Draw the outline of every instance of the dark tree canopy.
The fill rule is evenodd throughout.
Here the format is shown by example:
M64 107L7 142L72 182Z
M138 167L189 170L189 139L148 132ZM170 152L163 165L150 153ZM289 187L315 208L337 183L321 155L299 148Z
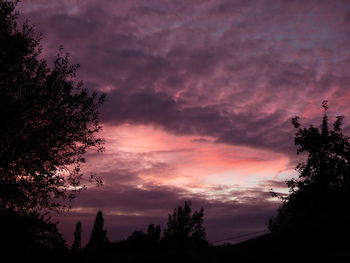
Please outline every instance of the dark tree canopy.
M104 220L103 216L102 211L98 211L95 220L91 234L90 240L89 241L86 247L89 250L95 251L104 248L104 247L108 242L107 236L107 232L104 228Z
M0 209L0 250L3 257L10 256L14 262L19 258L28 259L25 257L39 255L45 253L52 253L56 251L61 253L68 249L62 236L58 231L55 223L50 222L50 220L35 212L19 212L11 210L4 210Z
M147 235L150 242L154 242L155 243L160 241L161 233L161 229L160 225L149 224L149 225L147 229Z
M76 224L76 226L74 234L74 240L71 249L74 251L80 250L81 248L82 232L82 225L80 221L79 220Z
M54 209L62 207L62 201L73 198L81 185L82 173L79 166L84 162L84 155L89 148L102 149L103 140L95 135L101 128L98 120L99 108L105 97L94 92L90 93L83 87L83 83L77 80L75 75L78 65L71 65L67 55L63 55L61 49L54 61L53 67L49 67L46 61L40 58L41 49L40 42L40 36L36 35L32 26L24 24L20 29L16 22L15 2L0 0L0 148L0 206L4 208L19 209L40 209L45 208Z
M184 206L179 206L175 208L173 214L169 214L168 218L167 227L164 232L163 240L175 249L181 248L196 247L201 247L207 245L205 230L203 226L203 221L204 211L202 207L199 211L195 211L192 215L191 210L191 201L185 201Z
M322 231L349 232L348 222L350 218L350 146L349 137L343 134L342 126L343 120L343 116L338 116L332 127L330 127L327 114L327 102L323 102L324 114L321 125L318 127L311 126L307 128L303 128L296 116L292 121L294 126L297 130L295 138L295 144L297 147L297 154L304 154L307 159L303 162L299 163L296 168L299 174L298 179L293 179L287 182L290 189L290 193L286 198L276 217L270 221L269 227L272 232L279 231L301 229L322 229Z
M155 226L154 224L149 224L148 228L146 233L142 231L135 231L127 238L126 242L131 246L137 248L135 247L140 247L144 249L156 245L160 240L161 233L161 229L159 225Z

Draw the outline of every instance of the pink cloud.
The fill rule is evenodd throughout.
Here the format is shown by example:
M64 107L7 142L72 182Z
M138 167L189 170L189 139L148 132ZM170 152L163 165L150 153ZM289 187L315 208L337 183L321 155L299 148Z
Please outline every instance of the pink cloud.
M88 89L103 91L108 95L102 118L105 126L106 152L101 155L89 154L86 171L96 173L104 178L105 186L98 189L92 188L80 197L75 204L77 210L65 219L70 224L80 216L90 223L94 209L100 206L107 211L115 237L125 236L124 226L130 221L130 229L135 226L139 227L149 221L161 222L160 218L186 197L191 197L207 207L211 237L263 227L266 218L273 213L277 205L268 198L267 192L270 187L280 186L280 181L293 175L294 154L293 129L289 119L300 114L303 123L319 123L322 99L329 99L331 117L350 114L348 103L350 82L349 23L350 6L344 1L274 1L270 0L258 1L239 0L117 1L66 0L54 1L21 1L20 8L25 18L29 18L43 34L44 56L50 58L62 43L71 55L73 61L82 64L79 74ZM163 207L152 217L148 212L158 206ZM142 219L130 213L144 214ZM164 203L158 203L158 198L163 198ZM119 214L112 213L119 208Z

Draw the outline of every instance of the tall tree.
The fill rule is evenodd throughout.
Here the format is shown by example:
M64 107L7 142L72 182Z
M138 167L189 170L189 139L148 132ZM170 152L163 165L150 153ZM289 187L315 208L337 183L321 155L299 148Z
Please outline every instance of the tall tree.
M99 250L105 246L108 242L107 236L107 232L104 228L104 220L102 211L98 211L95 220L91 234L91 236L86 248L89 250Z
M80 250L81 248L82 231L82 225L80 221L79 220L76 224L76 226L74 234L74 240L71 249L74 251Z
M41 52L40 37L29 24L24 24L20 29L16 22L18 15L15 11L17 1L0 0L0 151L0 208L39 210L43 208L58 209L63 206L63 201L73 198L81 187L81 180L83 176L80 168L81 164L85 162L84 155L89 148L102 149L103 140L95 135L101 128L98 120L99 108L104 101L104 96L85 89L82 82L76 80L76 72L79 65L71 65L67 56L60 49L51 68L45 60L39 58Z
M290 194L284 199L284 203L279 210L277 216L270 221L269 226L270 230L274 232L301 229L305 231L309 229L314 229L331 232L338 234L347 232L350 238L350 230L348 224L350 217L350 146L349 137L343 134L342 126L343 122L343 116L338 116L331 129L329 125L327 112L328 108L327 101L324 101L322 105L324 109L324 113L321 125L318 127L311 126L303 129L299 121L299 117L295 117L292 122L297 131L295 138L295 144L297 147L297 154L303 154L306 160L298 164L296 168L299 174L298 179L293 179L287 182L290 189Z
M207 245L205 230L203 226L203 221L204 211L202 207L199 211L195 211L192 215L191 210L191 201L185 201L183 207L179 206L175 208L173 213L168 216L167 228L165 229L164 234L163 241L169 244L171 248L178 249L186 249L192 247L201 247Z

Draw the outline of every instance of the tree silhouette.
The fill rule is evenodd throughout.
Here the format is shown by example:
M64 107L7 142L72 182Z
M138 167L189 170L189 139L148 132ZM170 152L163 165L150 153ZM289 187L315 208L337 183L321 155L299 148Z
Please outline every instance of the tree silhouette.
M79 220L76 224L76 226L74 234L74 240L72 246L71 250L72 249L74 251L80 250L81 249L81 245L82 229L82 225L80 221Z
M299 163L296 168L299 174L299 178L288 181L287 184L290 189L290 193L285 199L276 217L270 220L269 227L272 232L302 230L304 231L315 230L334 234L340 236L345 233L350 234L348 223L350 219L350 146L349 137L343 134L342 126L343 122L343 117L339 115L333 125L333 130L329 126L327 112L328 108L327 101L324 101L322 105L324 109L324 113L322 123L319 128L312 126L306 128L302 128L298 117L293 118L292 122L297 131L295 138L295 144L297 147L297 154L302 154L306 156L306 161Z
M155 226L154 224L149 224L147 231L147 234L148 238L151 243L156 243L160 241L161 229L159 225Z
M55 209L62 207L62 201L72 199L81 187L82 173L79 166L84 162L84 154L88 148L102 149L103 140L95 136L101 127L98 120L98 110L105 98L94 92L90 93L84 88L82 81L77 81L75 75L79 65L71 65L67 55L63 55L61 49L57 55L51 69L45 60L39 58L41 53L40 36L36 34L33 27L26 23L20 30L16 22L18 16L15 11L17 1L8 1L0 0L0 130L0 207L15 209L40 209L44 208Z
M30 257L34 257L45 254L52 254L55 252L62 253L68 249L62 236L58 231L55 223L50 222L50 220L35 212L29 212L6 210L0 209L0 248L2 256L5 257L6 255L10 256L12 260L16 262L16 259L22 258L27 260Z
M103 216L102 211L98 211L95 220L91 234L91 236L86 248L93 251L99 250L103 248L108 242L107 236L107 232L104 228L104 220Z
M191 201L185 201L183 207L179 206L175 208L173 213L168 215L167 229L165 229L164 234L163 241L170 247L174 250L180 250L192 248L199 248L207 245L208 244L205 238L205 230L203 226L203 221L204 211L201 207L200 211L196 211L191 215Z
M135 231L128 237L126 241L131 245L129 246L136 247L145 249L149 249L150 247L154 247L160 240L161 229L159 225L155 226L154 224L150 224L147 229L146 233L142 231Z

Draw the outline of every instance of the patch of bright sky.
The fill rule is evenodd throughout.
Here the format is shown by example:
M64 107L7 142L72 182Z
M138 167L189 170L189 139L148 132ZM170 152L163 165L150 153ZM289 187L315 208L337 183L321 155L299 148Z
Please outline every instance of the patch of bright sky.
M131 163L131 166L138 165L142 166L144 161L147 160L146 169L140 169L138 175L146 184L171 186L180 188L195 193L205 192L209 196L219 196L219 191L209 190L224 185L229 189L239 187L240 189L256 187L269 180L285 180L285 175L289 175L293 172L288 170L289 158L283 154L246 147L214 143L212 139L195 136L179 136L170 134L163 130L149 125L123 125L121 126L105 126L102 135L106 140L106 151L103 155L97 157L99 163L112 163L111 159L118 158L120 153L127 154L126 160L134 159L131 157L143 156L140 162ZM147 165L151 166L155 164L161 164L159 169L153 169ZM128 167L135 171L136 167ZM92 159L91 164L96 163Z

